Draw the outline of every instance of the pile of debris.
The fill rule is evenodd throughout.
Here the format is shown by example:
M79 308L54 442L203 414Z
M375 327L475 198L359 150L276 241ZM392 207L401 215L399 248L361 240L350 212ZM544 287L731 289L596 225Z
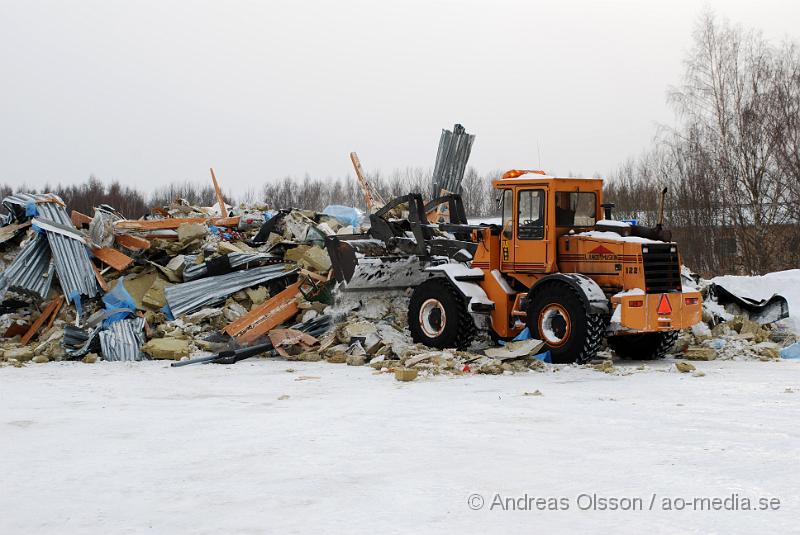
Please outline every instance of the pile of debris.
M0 359L12 364L58 360L109 361L172 360L179 366L200 362L230 363L262 353L290 359L369 366L407 381L420 374L509 373L544 369L547 356L538 340L522 340L497 349L488 339L475 344L471 351L439 351L412 342L407 327L408 294L355 299L344 295L335 305L331 262L323 243L327 236L360 232L362 214L352 208L332 205L320 213L298 209L268 210L266 206L231 207L221 202L215 207L196 207L179 199L170 206L153 208L150 217L129 220L109 206L98 206L92 216L72 211L56 195L19 194L5 198L0 248L0 335Z
M333 320L314 321L332 302L329 258L323 247L326 235L355 232L362 216L356 209L332 206L320 213L296 209L271 211L265 206L231 207L221 202L215 207L197 207L179 199L170 206L153 208L149 217L130 221L109 206L98 206L92 216L68 210L63 201L53 194L15 194L1 201L6 212L0 220L0 357L7 362L70 360L136 361L149 358L175 360L198 354L248 347L269 339L274 329L286 323L303 332L321 333Z
M480 373L495 374L550 370L548 354L541 341L521 338L497 348L489 338L477 341L466 351L434 350L411 341L407 324L408 294L401 290L392 297L352 297L359 293L338 295L326 244L334 236L362 232L363 214L353 208L331 205L321 212L296 209L272 210L265 205L231 207L220 198L215 207L197 207L178 199L169 206L152 208L150 216L136 220L127 219L110 206L98 206L92 216L70 211L56 194L15 194L1 201L6 213L0 215L0 360L19 366L26 361L75 360L137 361L148 359L170 359L178 366L202 362L230 363L257 355L272 355L291 360L370 366L378 373L392 373L400 380L412 380L420 375ZM778 322L787 310L777 297L762 303L730 299L725 290L696 279L689 282L702 286L705 298L704 321L681 335L675 352L686 359L778 359L787 348L797 347L795 336ZM608 374L613 368L610 360L593 363L595 368Z
M690 360L751 360L772 361L787 358L800 348L796 336L781 320L788 318L788 306L785 299L778 295L759 301L738 296L718 285L692 275L684 271L684 283L698 287L703 292L703 321L681 334L674 349L676 356Z

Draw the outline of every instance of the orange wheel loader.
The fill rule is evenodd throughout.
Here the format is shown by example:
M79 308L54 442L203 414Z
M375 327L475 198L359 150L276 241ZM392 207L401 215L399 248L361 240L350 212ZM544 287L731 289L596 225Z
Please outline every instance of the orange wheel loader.
M662 358L674 345L679 331L701 321L701 294L693 288L682 288L679 248L660 223L655 227L645 227L611 219L611 204L602 204L602 180L593 178L555 178L540 171L512 170L493 182L501 214L501 224L469 225L459 195L449 195L424 204L420 194L410 194L394 200L371 216L369 233L328 237L326 242L337 280L344 291L375 291L413 287L408 312L409 329L415 342L438 348L466 348L480 329L496 338L510 340L528 326L532 337L544 341L554 363L587 362L595 357L604 337L620 357L644 359ZM449 223L429 223L429 215L442 203L448 202ZM401 210L407 217L395 217Z

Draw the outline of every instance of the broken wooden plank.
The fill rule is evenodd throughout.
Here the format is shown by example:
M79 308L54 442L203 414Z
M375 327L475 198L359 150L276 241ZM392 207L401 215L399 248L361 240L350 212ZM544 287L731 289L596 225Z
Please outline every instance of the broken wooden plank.
M55 309L55 310L51 315L49 320L45 328L45 332L50 329L53 325L64 302L63 296L60 296L56 299L58 300L58 304Z
M177 232L170 230L165 231L159 231L162 233L150 233L142 235L143 238L150 240L160 239L163 240L178 240Z
M92 261L92 267L94 271L96 279L101 288L104 292L108 292L110 288L106 280L105 280L97 266Z
M52 315L53 319L60 309L63 303L63 296L59 296L49 302L37 319L33 323L25 334L21 337L21 343L26 346L42 326Z
M221 217L228 217L228 213L221 191L216 178L215 173L213 168L210 168L213 183L218 201L220 212Z
M289 328L287 329L273 329L269 331L268 336L275 350L283 357L288 357L292 354L296 354L310 350L315 346L319 345L318 339L306 333L293 329Z
M14 224L8 225L4 227L0 227L0 243L3 243L15 237L20 232L25 228L31 225L31 221L27 221L19 224Z
M72 210L70 218L73 224L76 228L82 228L82 227L90 224L92 220L92 217L74 210Z
M246 344L250 343L265 335L272 329L293 317L300 311L296 298L304 281L298 281L225 327L224 331L231 336L235 337L239 343Z
M26 322L26 324L12 323L3 335L3 338L8 338L6 339L12 338L18 335L22 335L26 333L29 326Z
M308 270L301 268L299 271L300 274L314 280L318 282L326 282L329 280L329 276L324 276L317 273L312 272Z
M92 248L93 255L107 265L112 267L118 271L123 271L133 263L134 259L117 250L110 247L105 247L103 248Z
M171 229L177 229L182 223L205 223L209 225L228 227L238 226L240 216L233 217L221 217L213 218L203 217L175 218L144 220L119 220L114 223L115 229L138 230Z
M163 217L168 218L173 217L169 213L168 211L163 208L159 207L152 207L150 210L151 214L163 216Z
M149 240L136 236L125 234L121 234L119 235L115 235L115 242L120 245L129 249L140 250L150 249L151 244Z

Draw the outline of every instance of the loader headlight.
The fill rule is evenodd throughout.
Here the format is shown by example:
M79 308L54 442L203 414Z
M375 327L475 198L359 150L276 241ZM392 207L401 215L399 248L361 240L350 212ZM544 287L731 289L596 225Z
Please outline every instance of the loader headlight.
M671 254L672 253L676 253L677 251L677 250L676 246L672 246L670 249Z
M643 254L647 254L649 252L649 248L647 247L642 247L642 252Z

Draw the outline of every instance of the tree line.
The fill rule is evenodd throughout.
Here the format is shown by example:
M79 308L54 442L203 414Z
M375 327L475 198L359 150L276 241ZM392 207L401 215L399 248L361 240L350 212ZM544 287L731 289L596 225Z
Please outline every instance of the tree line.
M655 223L658 192L664 187L668 188L665 219L679 241L686 263L699 272L755 274L800 266L800 63L800 51L795 43L772 44L759 32L732 25L708 13L698 20L680 84L669 91L668 97L676 113L676 125L659 131L650 150L623 163L607 183L606 199L616 203L619 216Z
M188 180L168 183L148 194L118 181L107 183L93 176L81 184L46 186L37 189L22 185L13 188L8 185L0 185L0 198L15 193L55 193L63 199L69 208L91 215L95 206L107 203L129 218L138 218L150 213L150 208L168 206L178 198L196 206L210 206L218 202L213 185ZM351 176L340 178L315 178L308 175L301 179L289 176L276 181L266 181L259 190L253 187L236 196L223 189L223 196L227 204L251 206L262 205L269 210L294 207L320 211L332 204L351 206L366 209L363 193L357 181ZM385 200L412 192L421 192L427 197L430 193L432 181L432 169L408 168L387 174L377 171L367 173L367 178ZM491 189L491 180L499 176L499 171L482 176L473 168L468 168L462 183L466 212L473 217L486 217L496 215L496 205Z

